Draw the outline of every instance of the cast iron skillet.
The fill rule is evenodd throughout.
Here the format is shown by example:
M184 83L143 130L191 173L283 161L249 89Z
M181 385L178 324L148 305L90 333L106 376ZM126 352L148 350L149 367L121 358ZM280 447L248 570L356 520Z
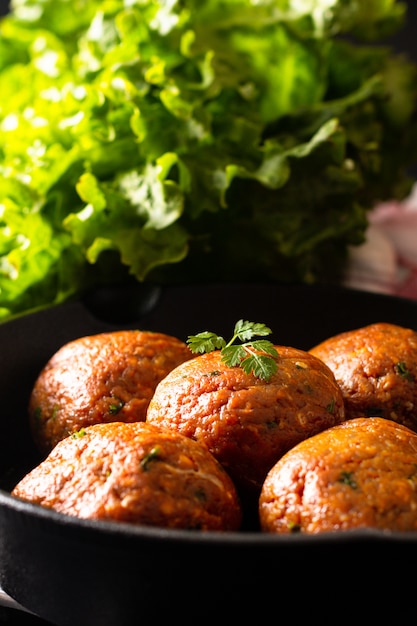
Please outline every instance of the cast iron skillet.
M274 332L272 339L277 343L307 349L332 334L379 321L391 322L417 329L417 302L333 286L227 285L169 287L141 286L100 290L80 302L68 303L0 325L0 396L1 400L0 485L0 584L3 590L29 611L58 626L127 626L175 621L184 624L217 623L232 624L268 621L318 619L328 625L351 619L389 619L391 612L397 623L414 616L414 567L417 556L417 534L373 531L338 532L312 537L300 536L276 537L249 530L237 533L199 533L80 520L13 499L7 491L38 461L29 433L26 408L30 389L41 367L60 346L76 337L121 328L139 328L170 333L186 341L187 335L210 329L228 338L238 318L267 323ZM328 611L336 605L336 614Z

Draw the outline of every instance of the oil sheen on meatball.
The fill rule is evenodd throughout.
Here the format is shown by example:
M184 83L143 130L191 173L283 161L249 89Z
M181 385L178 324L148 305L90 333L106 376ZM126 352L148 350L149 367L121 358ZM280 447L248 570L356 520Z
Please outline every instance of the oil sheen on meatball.
M285 454L271 469L264 482L259 501L259 514L261 529L265 532L284 534L295 532L309 534L338 531L360 528L371 528L400 531L417 531L417 433L400 424L379 417L365 418L349 420L301 442Z
M58 441L70 434L92 424L116 421L132 422L145 420L147 407L158 382L176 366L193 356L187 345L175 337L160 333L135 330L122 330L81 337L62 346L45 365L34 384L29 401L29 418L34 440L38 449L46 455Z
M324 361L333 372L342 391L345 403L346 419L369 416L390 419L417 431L417 332L411 329L388 323L377 323L332 336L309 351Z
M299 441L342 421L345 415L342 395L331 371L321 360L306 352L291 347L277 346L277 372L267 381L246 373L239 367L225 365L219 350L200 355L176 367L158 385L147 411L147 422L177 431L200 442L204 442L216 458L221 462L240 490L259 494L260 487L268 471L280 456Z
M102 520L179 529L224 531L239 529L241 522L241 507L234 484L223 468L203 445L177 433L141 422L94 424L61 440L44 460L23 478L12 491L13 496L65 514L87 519Z

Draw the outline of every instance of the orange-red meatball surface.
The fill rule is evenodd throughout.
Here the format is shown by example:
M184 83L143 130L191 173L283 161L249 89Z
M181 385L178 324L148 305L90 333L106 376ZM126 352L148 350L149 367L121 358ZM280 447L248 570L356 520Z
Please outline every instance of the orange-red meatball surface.
M177 365L194 356L185 343L176 338L166 334L136 330L123 330L82 337L66 344L57 351L43 368L34 384L29 403L29 417L35 443L41 452L48 453L58 441L83 427L97 423L117 421L130 422L145 420L147 407L158 382Z
M401 531L417 531L417 433L393 421L376 417L372 418L356 418L331 428L299 443L285 454L271 469L264 482L259 501L259 514L261 529L266 532L283 534L295 532L311 534L361 528L374 528Z
M388 323L377 323L357 329L345 332L329 338L309 351L325 362L333 372L344 396L346 412L346 419L368 416L377 416L391 419L417 431L417 332L411 329Z
M230 367L224 364L220 351L202 354L176 367L159 383L148 408L147 422L175 430L205 444L226 469L240 489L254 490L258 493L268 471L280 456L299 441L343 420L345 415L342 395L331 371L323 362L307 352L290 347L276 346L278 352L276 373L267 381L245 373L241 367Z
M210 530L238 530L241 522L241 508L234 484L223 468L203 445L173 431L167 431L143 422L127 423L114 422L93 425L60 441L43 461L23 478L12 491L13 496L66 514L89 519L113 521L181 529Z

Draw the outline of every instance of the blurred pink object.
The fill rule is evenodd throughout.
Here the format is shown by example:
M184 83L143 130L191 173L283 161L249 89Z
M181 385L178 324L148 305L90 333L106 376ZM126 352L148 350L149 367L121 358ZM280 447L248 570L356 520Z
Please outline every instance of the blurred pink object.
M417 182L409 197L402 202L395 201L382 203L376 206L369 216L369 226L366 234L367 240L363 245L351 248L351 257L344 284L350 287L391 294L412 299L417 299Z

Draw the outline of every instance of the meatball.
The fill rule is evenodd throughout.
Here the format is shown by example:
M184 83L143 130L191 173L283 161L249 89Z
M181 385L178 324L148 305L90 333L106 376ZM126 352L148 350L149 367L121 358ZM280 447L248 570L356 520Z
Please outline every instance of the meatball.
M343 394L347 419L370 416L391 419L417 431L417 332L411 329L388 323L374 323L374 324L339 334L329 338L311 349L310 353L322 359L332 370Z
M359 528L373 528L400 531L417 531L417 433L400 424L378 417L363 417L346 421L299 443L285 454L270 470L263 484L259 501L259 515L261 530L265 532L285 534L295 532L310 534Z
M172 336L155 332L135 330L122 330L81 337L62 346L45 365L34 384L29 401L29 421L36 446L45 456L60 439L91 424L114 421L127 422L145 421L148 404L159 381L176 366L194 356L185 343Z
M222 531L239 529L241 521L241 507L234 484L223 468L204 446L176 432L164 430L143 422L112 422L92 425L73 434L60 441L42 462L22 478L12 491L13 496L65 514L84 518L172 528Z
M240 493L255 494L258 498L260 488L268 471L280 456L299 441L343 420L345 415L342 395L331 371L321 360L306 352L292 347L277 346L277 371L266 381L251 374L244 373L243 368L225 365L219 350L200 355L176 367L158 384L147 411L147 422L175 430L200 442L204 442L215 457L220 461L234 481Z

